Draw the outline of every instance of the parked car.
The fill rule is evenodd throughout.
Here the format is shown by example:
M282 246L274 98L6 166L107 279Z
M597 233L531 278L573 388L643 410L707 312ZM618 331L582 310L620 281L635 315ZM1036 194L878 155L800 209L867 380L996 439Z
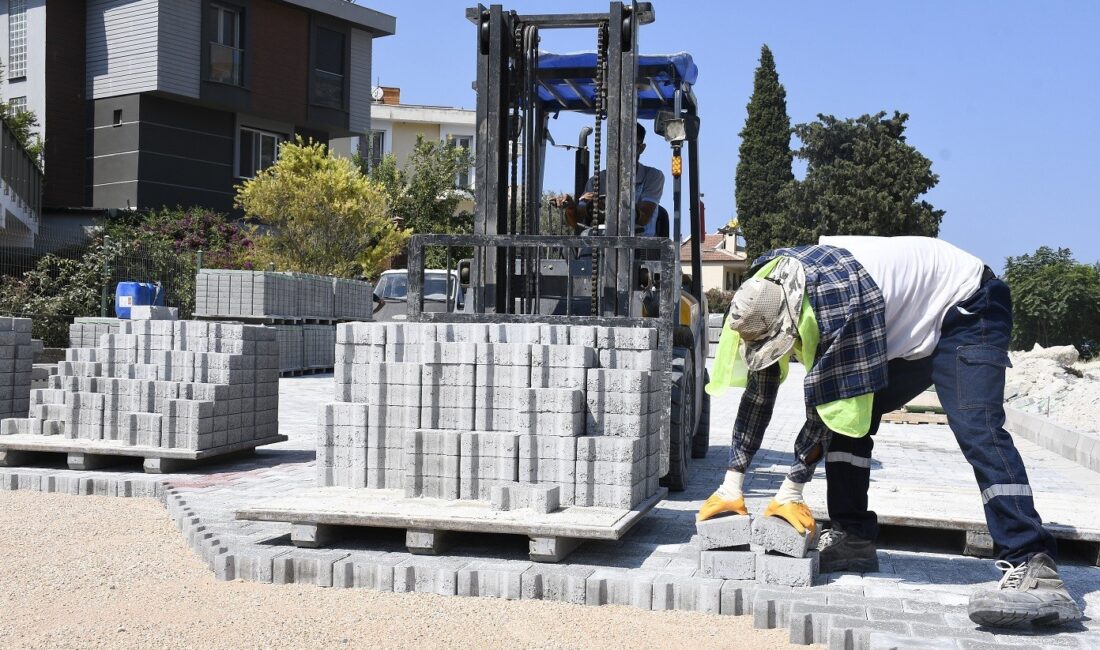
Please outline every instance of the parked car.
M452 269L448 283L446 270L425 270L423 292L423 311L431 312L462 311L465 306L465 292L460 284L458 272ZM407 302L408 280L406 268L384 271L375 286L375 295L385 301L384 305L374 316L375 320L385 321L402 320L407 319Z

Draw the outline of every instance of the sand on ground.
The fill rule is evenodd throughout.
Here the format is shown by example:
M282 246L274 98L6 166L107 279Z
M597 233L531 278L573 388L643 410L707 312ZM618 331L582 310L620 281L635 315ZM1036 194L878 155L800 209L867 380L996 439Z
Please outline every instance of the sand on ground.
M731 617L682 612L652 612L617 606L593 608L558 603L377 592L361 589L328 589L309 586L219 582L187 547L160 504L153 500L16 492L0 493L0 648L228 648L413 647L417 648L490 647L693 647L790 648L785 630L753 630L751 616Z

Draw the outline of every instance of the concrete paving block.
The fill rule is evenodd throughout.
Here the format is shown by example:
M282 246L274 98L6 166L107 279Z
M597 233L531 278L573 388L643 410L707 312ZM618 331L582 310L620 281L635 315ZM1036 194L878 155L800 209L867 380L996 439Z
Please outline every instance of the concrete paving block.
M738 616L752 613L752 604L756 586L755 581L725 580L722 585L720 611L721 615L734 615Z
M736 548L745 546L750 543L752 518L747 515L727 515L704 521L696 522L697 542L700 548L704 550Z
M531 388L517 391L515 395L516 401L515 409L523 413L565 413L570 414L582 412L584 408L584 392L575 389L541 388Z
M236 553L234 560L234 571L236 578L251 582L269 583L273 582L274 572L274 560L283 555L290 553L292 549L275 547L271 548L250 547L245 551Z
M590 368L596 366L596 350L589 347L558 344L546 345L532 345L531 352L531 364L533 368L546 366L557 367Z
M759 553L756 562L756 577L758 582L765 584L790 586L795 587L808 587L813 585L818 574L819 561L818 553L815 549L805 557L798 558L766 553Z
M806 557L811 550L816 548L820 525L805 534L798 533L789 523L779 517L769 516L760 516L755 518L752 524L751 543L765 550L795 558Z
M584 605L586 601L586 586L588 578L595 572L595 568L579 565L533 565L521 575L521 598L526 599L536 599Z
M597 569L587 578L585 605L596 606L612 604L633 606L644 609L651 609L653 601L653 584L657 574L651 571L631 571L619 569Z
M530 372L530 386L541 388L576 389L584 390L587 386L587 377L588 369L583 367L559 367L544 366L540 367L531 367Z
M653 592L652 607L653 611L664 610L693 611L706 613L719 614L721 610L721 600L722 580L710 578L658 575L653 582Z
M500 598L508 600L519 600L522 596L522 577L533 565L529 562L505 561L475 561L459 569L457 573L457 596L474 596Z
M530 536L529 541L529 556L532 561L556 563L562 560L575 550L584 541L576 538L543 536Z
M407 559L404 555L393 553L364 551L352 553L345 558L333 563L333 586L345 588L365 588L380 591L393 591L394 585L394 567Z
M586 431L585 416L583 412L569 413L523 413L517 411L514 418L516 432L520 434L536 435L540 436L575 437L585 435Z
M863 619L867 618L867 609L861 605L833 605L802 601L793 601L788 605L787 619L791 643L800 645L827 644L830 619L835 616L842 616Z
M531 387L531 370L529 366L493 366L477 365L475 371L475 386L482 387L500 387L523 388Z
M417 557L408 559L394 566L394 591L401 593L411 592L432 593L449 596L457 595L457 571L468 562L454 558L438 557Z
M333 583L333 567L334 563L345 558L349 555L347 551L330 551L318 553L301 550L296 550L273 559L273 583L278 584L312 584L324 587L330 587Z
M755 578L756 553L751 551L703 550L700 555L700 575L704 577L735 580L751 580Z
M869 621L840 615L836 615L829 618L827 646L830 650L870 650L870 635L877 632L904 634L909 631L906 623L899 621Z
M930 639L926 638L914 638L899 634L884 632L871 632L868 636L868 650L958 650L960 646L957 640L949 638Z
M599 367L641 371L654 370L660 368L660 353L656 350L641 351L609 349L599 349Z

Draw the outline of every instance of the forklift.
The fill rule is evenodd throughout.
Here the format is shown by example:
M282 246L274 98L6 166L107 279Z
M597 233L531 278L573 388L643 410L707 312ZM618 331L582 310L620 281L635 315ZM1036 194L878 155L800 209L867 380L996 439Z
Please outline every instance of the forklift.
M709 446L709 398L703 389L707 381L706 299L701 287L701 243L705 233L699 187L698 104L692 89L698 73L690 54L639 55L639 30L656 19L650 2L611 2L607 13L520 14L497 5L468 8L466 15L476 28L477 68L475 213L472 235L414 234L409 245L407 318L410 322L511 323L655 328L667 411L662 415L662 483L672 490L686 489L690 458L704 458ZM592 174L595 199L586 224L547 223L553 212L542 205L547 145L556 146L548 128L549 120L564 112L581 113L593 121L582 129L575 150L574 190L579 197ZM652 120L651 131L664 138L671 152L665 178L671 178L671 212L658 208L657 236L637 236L635 222L636 123ZM425 249L446 249L446 274L456 267L466 294L463 310L426 310L423 290ZM546 53L538 47L542 30L590 30L595 51L562 55ZM688 276L681 270L680 253L685 233L690 236L691 270ZM687 157L687 221L685 229L682 178Z

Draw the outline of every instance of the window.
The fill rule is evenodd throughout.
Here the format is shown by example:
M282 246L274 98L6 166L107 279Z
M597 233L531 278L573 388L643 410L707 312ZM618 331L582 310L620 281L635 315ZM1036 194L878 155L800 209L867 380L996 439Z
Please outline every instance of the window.
M472 153L472 136L453 136L448 136L448 145L452 147L464 148L468 154ZM469 189L471 184L471 168L467 167L465 170L458 173L455 181L456 187L464 189Z
M375 130L368 133L366 137L367 141L367 150L363 157L367 161L368 171L375 169L382 162L384 155L384 151L385 131Z
M9 104L12 114L16 115L26 111L27 97L25 96L21 96L19 97L14 97L10 100Z
M314 104L336 108L344 108L345 41L345 35L340 32L322 27L317 27L314 33L315 55L312 90L312 100Z
M8 56L8 79L14 79L24 78L26 74L27 53L26 40L27 23L26 0L9 0L8 19L9 19L8 34L9 51Z
M282 135L241 126L239 134L238 176L244 178L254 177L256 173L271 165L277 159L279 144L286 138Z
M115 109L113 112L113 126L121 126L123 119L123 113L122 109Z
M210 43L208 80L233 85L243 85L243 66L244 55L242 35L241 11L214 4L210 6L209 26Z

